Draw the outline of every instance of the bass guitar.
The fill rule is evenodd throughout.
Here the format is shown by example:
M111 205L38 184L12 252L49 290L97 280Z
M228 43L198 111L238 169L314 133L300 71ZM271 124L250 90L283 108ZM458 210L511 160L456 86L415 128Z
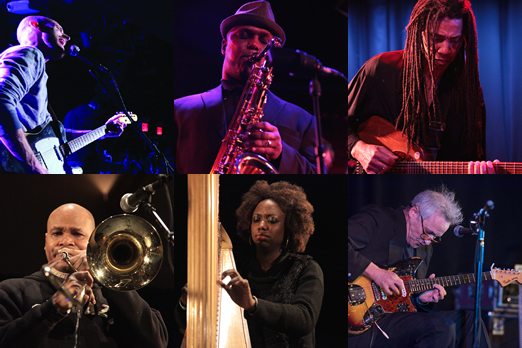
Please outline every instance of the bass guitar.
M384 146L390 150L399 157L395 164L387 173L394 174L468 174L468 162L442 161L431 161L422 147L415 145L408 146L407 138L399 131L395 129L394 125L388 121L378 116L373 116L359 126L358 131L358 136L365 142L369 144ZM522 163L506 162L494 162L493 165L497 174L522 174ZM357 163L354 174L364 174L365 172L361 164Z
M474 273L432 278L418 279L413 278L422 260L416 256L382 268L394 272L404 281L405 293L400 295L395 294L389 295L369 278L363 275L359 276L353 283L348 283L348 333L353 334L360 334L368 330L384 313L407 312L417 312L411 300L411 295L434 289L434 284L439 284L445 287L476 282ZM522 273L517 271L492 268L491 271L482 273L482 280L496 280L503 287L515 281L520 284L522 283Z
M73 153L95 141L107 134L107 125L103 125L91 131L68 142L61 143L60 139L54 133L50 122L41 129L33 133L26 133L26 138L34 153L42 166L48 170L50 174L74 174L73 169L69 167L66 161L67 156ZM0 159L2 168L7 172L12 173L27 173L27 166L21 161L14 157L6 147L2 145L0 147ZM114 116L119 116L118 122L128 124L130 124L130 120L128 120L124 113L118 113ZM60 122L61 139L65 139L65 130ZM130 116L136 122L137 116L131 113Z

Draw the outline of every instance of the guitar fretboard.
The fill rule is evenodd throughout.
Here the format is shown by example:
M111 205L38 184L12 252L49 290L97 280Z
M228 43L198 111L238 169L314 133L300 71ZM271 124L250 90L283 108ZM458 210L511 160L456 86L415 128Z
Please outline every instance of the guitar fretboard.
M66 144L69 147L70 151L67 155L76 151L93 142L97 140L106 134L106 125L103 125L90 132L70 141Z
M466 274L450 276L431 278L417 279L405 282L405 284L412 293L425 291L434 289L434 284L439 284L445 287L449 286L453 286L470 283L476 282L476 278L474 273ZM489 280L493 279L491 271L482 273L482 280Z
M426 161L422 162L412 161L397 162L392 169L387 173L394 174L468 174L468 162L437 161ZM493 164L497 174L522 174L522 163L510 162L499 162Z

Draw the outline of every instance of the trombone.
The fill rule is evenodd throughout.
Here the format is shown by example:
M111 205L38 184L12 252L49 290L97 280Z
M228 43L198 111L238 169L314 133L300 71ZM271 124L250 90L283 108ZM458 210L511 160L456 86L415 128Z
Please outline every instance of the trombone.
M137 216L128 214L119 214L106 219L97 226L90 237L86 253L91 275L98 283L107 288L118 291L129 291L139 289L149 284L157 275L161 267L163 256L163 247L161 239L155 228L146 220ZM65 289L60 278L56 277L51 271L51 266L46 264L42 266L43 271L55 288L62 291L70 301L71 307L82 306L83 290L79 299L75 298ZM63 259L73 271L77 271L69 260L67 252L63 252Z

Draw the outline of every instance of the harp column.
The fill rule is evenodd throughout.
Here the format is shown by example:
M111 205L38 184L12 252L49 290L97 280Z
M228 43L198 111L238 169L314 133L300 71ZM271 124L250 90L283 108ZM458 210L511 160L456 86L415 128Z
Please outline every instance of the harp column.
M218 230L219 219L218 215L219 193L219 175L202 174L200 175L188 175L188 241L187 280L188 284L187 313L187 332L186 339L187 347L192 348L208 347L213 348L217 347L217 319L218 297L219 288L217 284L218 266Z

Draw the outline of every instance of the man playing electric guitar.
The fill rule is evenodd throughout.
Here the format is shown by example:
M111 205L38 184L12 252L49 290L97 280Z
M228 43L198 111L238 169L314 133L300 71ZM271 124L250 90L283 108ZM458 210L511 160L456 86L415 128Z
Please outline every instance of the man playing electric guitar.
M393 293L406 297L406 292L403 280L394 272L377 267L376 264L391 265L401 260L417 257L423 260L416 272L419 278L425 278L433 251L431 243L438 242L451 225L460 223L462 219L461 208L455 200L454 193L442 187L436 191L426 190L415 196L408 207L390 208L382 208L374 205L368 206L349 218L348 229L348 270L349 282L353 282L362 275L369 278L389 295ZM429 303L438 302L446 296L446 291L442 285L435 284L433 289L410 297L418 312L397 312L381 316L368 330L360 333L354 333L349 330L348 343L350 347L453 347L472 346L473 340L474 314L470 311L457 311L429 312ZM482 322L480 343L482 347L489 347L489 338ZM436 277L433 273L430 278Z
M477 38L475 20L469 0L419 0L413 9L407 29L407 38L404 50L379 54L366 62L348 86L348 153L370 174L383 173L392 168L399 158L389 148L363 140L358 135L358 127L372 116L376 115L388 121L404 134L410 145L419 145L424 148L432 161L469 161L468 173L496 173L491 161L485 162L485 107L478 73Z
M66 43L71 38L63 32L63 28L55 20L40 16L27 16L20 22L17 31L17 38L20 44L9 48L0 54L0 140L11 155L17 159L23 164L25 173L48 173L48 170L40 162L27 139L25 133L39 133L46 130L51 138L59 131L52 132L52 116L48 110L47 75L45 68L46 64L49 60L60 59L64 56ZM116 126L111 135L118 136L122 131L124 126L119 122L119 118L111 118L107 123L112 123ZM8 161L7 156L2 156L1 162ZM0 170L9 173L9 169L4 168ZM62 137L62 134L58 134L54 137ZM78 131L82 133L87 131Z

